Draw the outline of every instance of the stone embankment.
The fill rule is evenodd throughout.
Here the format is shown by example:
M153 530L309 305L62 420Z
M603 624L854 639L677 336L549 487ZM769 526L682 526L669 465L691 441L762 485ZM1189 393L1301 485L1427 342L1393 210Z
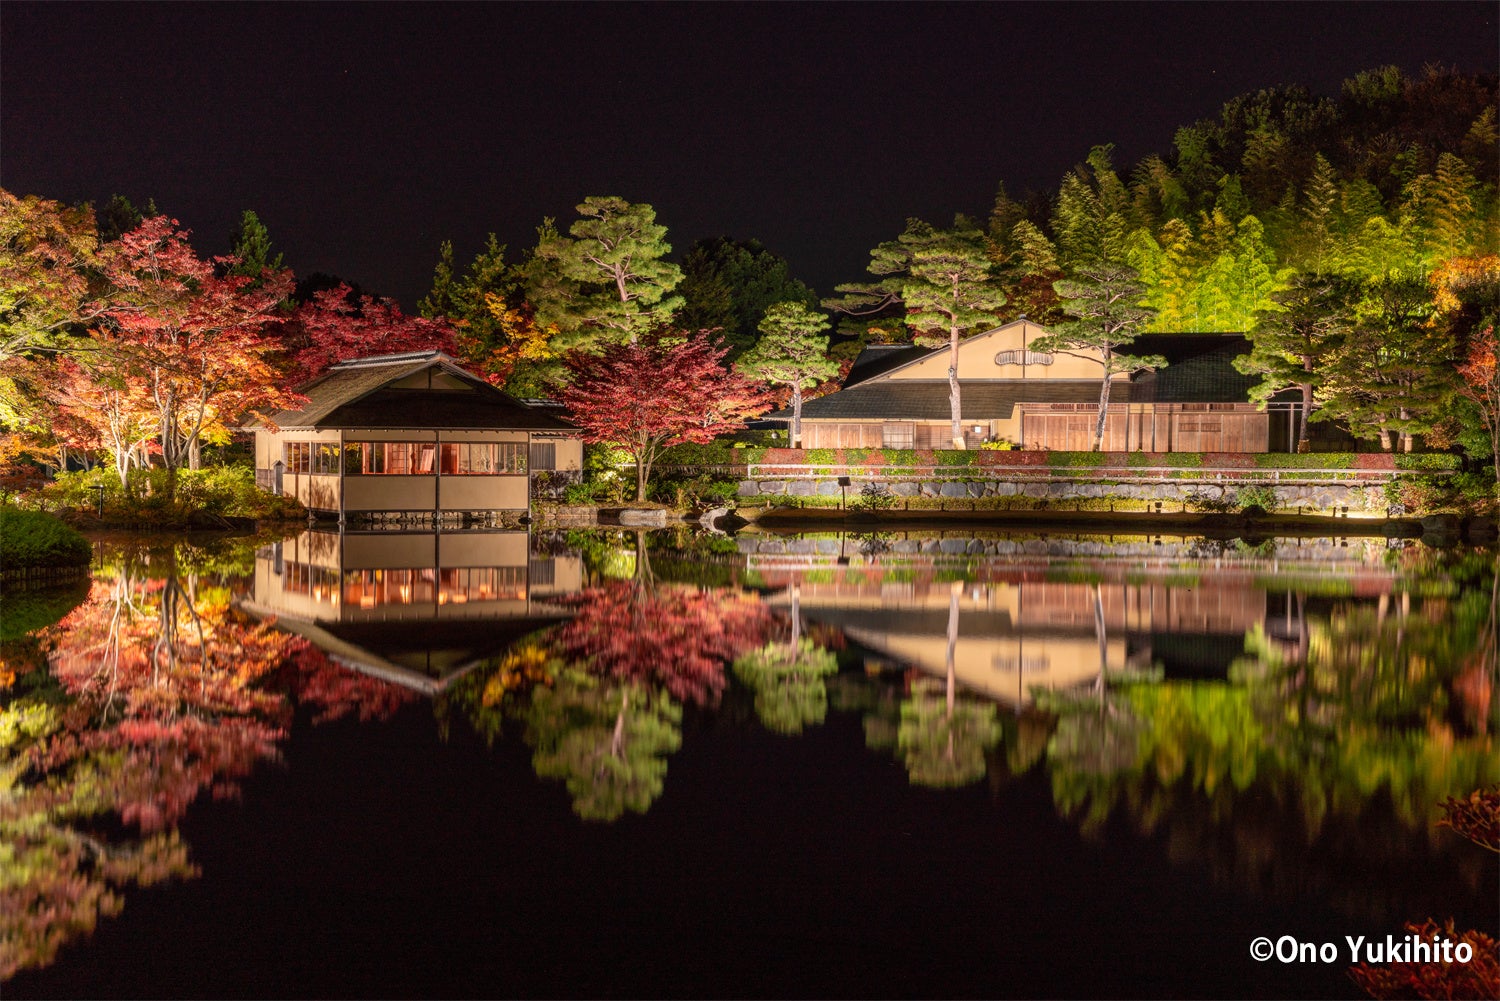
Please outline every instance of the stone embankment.
M1146 480L1136 477L1126 481L1094 477L1003 478L995 476L961 480L884 480L877 478L862 481L877 483L894 498L896 508L906 499L943 500L995 499L1029 507L1040 501L1045 506L1079 500L1156 504L1178 509L1203 503L1234 505L1246 488L1265 488L1274 499L1266 508L1330 514L1342 510L1386 514L1388 503L1382 485L1363 482L1299 481L1269 477L1222 479L1207 478ZM778 499L859 497L859 484L841 488L837 478L808 477L798 478L779 477L741 480L737 493L743 503L762 504Z

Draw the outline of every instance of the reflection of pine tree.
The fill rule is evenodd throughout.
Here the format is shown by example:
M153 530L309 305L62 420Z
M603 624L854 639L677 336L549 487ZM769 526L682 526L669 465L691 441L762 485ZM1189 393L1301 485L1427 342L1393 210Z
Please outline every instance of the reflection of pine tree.
M938 787L956 787L970 784L983 777L985 770L985 752L999 741L1001 730L993 703L958 697L956 690L955 653L958 635L960 583L955 582L951 589L949 610L946 683L941 686L925 678L912 683L910 696L902 705L897 747L905 762L910 780L915 784Z
M628 810L643 814L663 791L668 756L680 746L681 708L666 695L629 682L615 682L572 670L560 677L555 687L535 689L527 714L527 739L535 748L533 763L539 777L563 779L572 798L574 811L586 820L614 821Z
M837 658L831 651L820 649L810 640L802 636L798 585L793 585L791 592L791 636L789 642L772 642L737 659L733 665L736 674L755 694L755 710L763 725L776 733L797 735L807 726L820 724L825 718L828 706L828 696L824 678L837 672Z

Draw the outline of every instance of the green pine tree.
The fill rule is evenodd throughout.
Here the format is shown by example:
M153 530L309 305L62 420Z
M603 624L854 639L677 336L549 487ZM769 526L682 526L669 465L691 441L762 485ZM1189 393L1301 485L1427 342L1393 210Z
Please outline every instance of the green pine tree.
M1122 353L1151 319L1154 311L1140 304L1145 291L1134 269L1119 265L1099 263L1077 268L1073 279L1058 282L1056 288L1063 301L1063 312L1076 319L1051 334L1033 341L1034 350L1070 354L1102 365L1102 379L1092 451L1100 450L1108 411L1112 377L1117 374L1164 367L1167 362L1160 356L1134 356Z
M906 321L919 345L935 347L947 344L951 355L948 374L953 449L965 448L962 428L960 387L958 377L958 353L961 337L979 327L995 323L1005 295L990 279L990 265L981 234L976 230L956 230L943 234L941 241L913 252L906 282L902 285L902 297L908 310Z
M768 308L759 326L760 336L754 347L740 358L737 366L746 376L776 385L791 387L793 412L790 440L791 448L801 448L801 426L802 392L838 374L839 365L828 357L828 321L823 315L809 309L801 302L777 303Z

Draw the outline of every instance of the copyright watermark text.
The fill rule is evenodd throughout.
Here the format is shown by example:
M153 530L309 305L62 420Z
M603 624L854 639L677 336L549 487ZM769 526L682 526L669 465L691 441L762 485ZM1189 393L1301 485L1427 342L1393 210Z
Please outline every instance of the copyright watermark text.
M1364 936L1344 936L1345 943L1301 941L1290 935L1283 935L1275 939L1263 936L1255 938L1250 944L1250 956L1259 963L1274 960L1285 964L1359 962L1375 964L1402 963L1469 963L1473 957L1473 948L1469 943L1450 939L1438 934L1429 938L1408 934L1400 937L1388 935L1383 940L1369 940Z

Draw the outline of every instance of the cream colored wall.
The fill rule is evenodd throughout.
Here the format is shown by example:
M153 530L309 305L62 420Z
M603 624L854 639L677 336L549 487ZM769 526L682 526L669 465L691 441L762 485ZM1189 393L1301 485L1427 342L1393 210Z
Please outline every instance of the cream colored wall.
M556 468L561 471L577 471L582 469L583 453L583 441L577 437L566 439L546 439L556 444Z
M434 567L437 554L434 533L392 533L346 534L344 538L343 568L347 570L386 569L418 569Z
M439 537L439 552L442 567L526 566L529 558L529 541L526 531L485 533L444 534Z
M583 589L585 571L582 557L564 554L552 558L554 582L550 585L540 586L533 585L529 591L533 599L560 594L569 594Z
M1000 351L1021 350L1036 339L1049 333L1046 329L1028 321L1019 321L961 342L959 349L959 376L961 380L983 379L1071 380L1099 379L1101 366L1088 360L1055 352L1052 365L996 365L995 358ZM890 373L887 377L893 380L946 380L949 361L947 350ZM1116 381L1129 378L1123 373L1116 376Z
M441 505L444 509L470 511L493 510L525 510L528 506L529 477L522 475L465 476L448 475L442 477L439 488Z
M434 507L435 475L371 475L345 477L345 495L344 510L349 511L431 511Z

